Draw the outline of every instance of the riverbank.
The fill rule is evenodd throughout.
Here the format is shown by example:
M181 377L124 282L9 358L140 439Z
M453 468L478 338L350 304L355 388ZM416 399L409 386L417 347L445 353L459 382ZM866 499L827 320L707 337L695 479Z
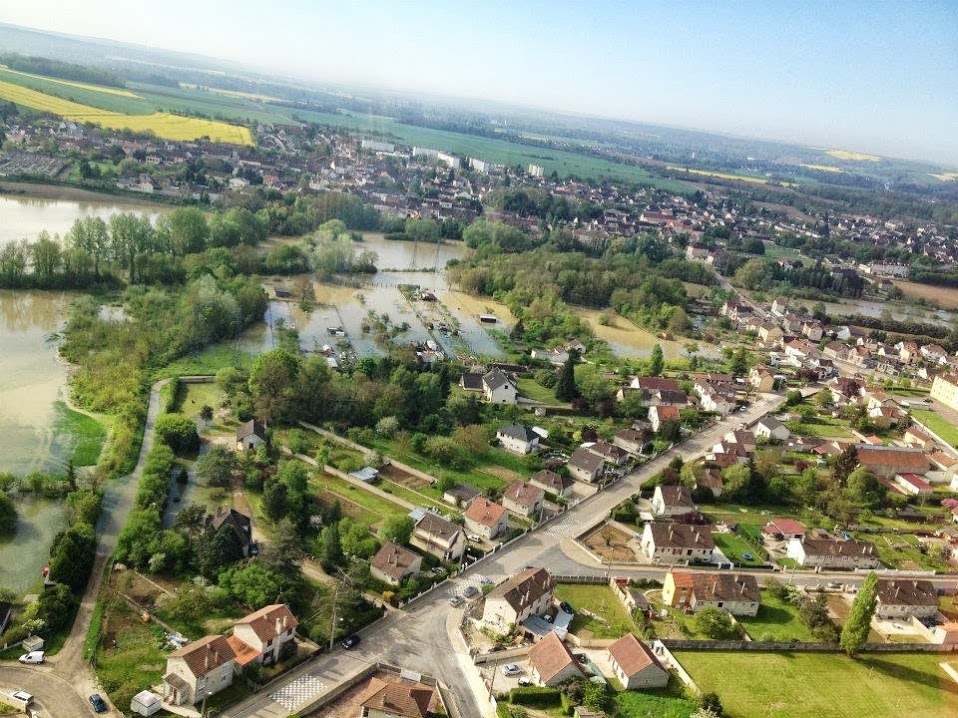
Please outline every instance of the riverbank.
M18 181L10 181L2 180L0 184L0 195L29 198L82 202L96 202L149 207L155 210L165 209L169 207L168 203L152 199L146 196L132 196L126 193L115 193L85 189L71 185L61 184L47 184Z

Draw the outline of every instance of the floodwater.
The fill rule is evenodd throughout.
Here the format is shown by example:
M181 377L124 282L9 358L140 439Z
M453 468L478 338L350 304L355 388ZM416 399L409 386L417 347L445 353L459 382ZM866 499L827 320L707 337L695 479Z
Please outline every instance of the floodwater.
M103 201L79 201L4 195L0 199L0 246L24 239L34 240L40 232L45 230L52 234L65 235L77 218L88 216L97 216L107 221L113 214L121 212L131 212L148 215L153 222L165 209L156 206L114 203L107 199Z
M27 497L16 498L19 517L16 532L11 539L0 541L0 564L3 568L0 578L0 587L11 589L20 595L41 581L41 571L46 564L49 554L49 549L56 534L65 526L65 506L63 502Z
M823 302L827 313L832 316L853 315L859 315L873 317L880 317L883 311L888 310L896 320L911 320L934 324L939 323L953 323L958 316L956 312L919 306L895 301L873 301L866 299L844 299L839 302ZM816 302L809 300L797 301L811 309Z

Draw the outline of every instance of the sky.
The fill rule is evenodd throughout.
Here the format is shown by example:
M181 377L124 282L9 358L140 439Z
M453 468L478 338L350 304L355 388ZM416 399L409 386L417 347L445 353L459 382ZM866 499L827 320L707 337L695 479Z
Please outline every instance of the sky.
M463 98L499 101L524 106L927 160L958 166L958 3L838 0L722 2L565 0L533 1L278 0L250 2L246 0L165 0L161 3L139 3L126 0L0 0L0 21L66 33L107 38L238 61L257 68L315 80Z

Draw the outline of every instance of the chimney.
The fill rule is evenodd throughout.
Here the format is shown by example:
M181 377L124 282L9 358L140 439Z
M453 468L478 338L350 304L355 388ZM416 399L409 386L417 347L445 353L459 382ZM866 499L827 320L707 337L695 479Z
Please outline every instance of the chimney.
M207 651L204 657L204 668L208 669L209 667L209 661L210 655L209 651Z
M286 614L287 613L283 613L282 618L282 627L284 631L287 628L288 618Z
M278 616L275 620L275 632L277 636L283 632L282 621Z

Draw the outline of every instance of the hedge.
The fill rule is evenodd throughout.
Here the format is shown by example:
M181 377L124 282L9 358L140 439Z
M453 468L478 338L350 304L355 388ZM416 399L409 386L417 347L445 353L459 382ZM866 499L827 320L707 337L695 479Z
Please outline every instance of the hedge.
M518 687L511 690L509 696L509 702L514 704L541 707L545 708L552 707L559 707L561 700L561 693L557 688L547 687L530 686L528 687Z

